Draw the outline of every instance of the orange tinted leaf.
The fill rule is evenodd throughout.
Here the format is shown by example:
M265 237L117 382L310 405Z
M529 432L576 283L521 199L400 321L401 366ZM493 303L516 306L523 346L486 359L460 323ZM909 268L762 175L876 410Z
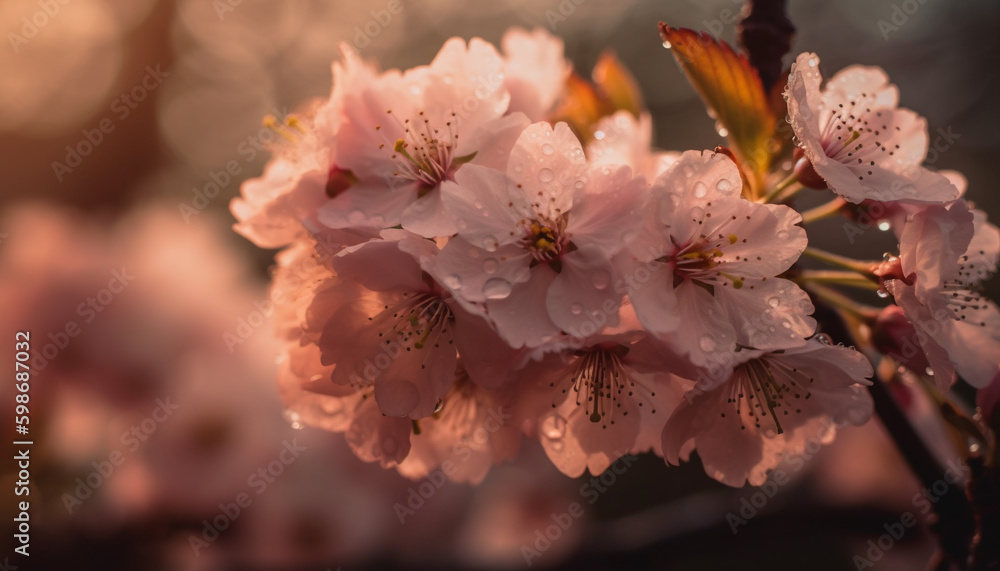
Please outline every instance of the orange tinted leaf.
M565 121L581 140L587 140L590 135L591 126L599 120L604 114L604 104L594 86L590 82L573 72L567 79L563 96L552 117L552 122Z
M592 74L594 82L603 93L613 110L626 110L638 117L644 107L641 93L637 83L632 75L611 50L604 50L595 66Z
M743 55L736 52L727 44L719 41L707 34L688 29L674 29L661 22L660 31L666 46L670 48L677 61L714 116L726 130L729 141L740 157L744 168L749 169L750 179L756 188L760 187L772 159L771 141L776 125L769 101L757 72Z

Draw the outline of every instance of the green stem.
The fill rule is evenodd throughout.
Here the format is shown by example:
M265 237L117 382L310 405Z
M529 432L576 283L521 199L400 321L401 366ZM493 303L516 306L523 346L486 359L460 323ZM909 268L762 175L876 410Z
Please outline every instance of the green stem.
M878 283L868 278L853 271L823 270L804 270L793 280L800 283L827 283L860 288L873 291L877 291L879 286Z
M798 182L797 176L794 172L783 180L779 182L771 192L764 196L761 202L766 203L775 202L775 199L783 193L787 189ZM801 190L801 185L796 191Z
M803 286L817 298L834 308L852 315L861 320L866 322L870 322L877 318L881 309L857 302L835 290L826 286L816 283L808 283Z
M843 198L837 197L829 202L813 208L802 213L802 224L808 224L820 220L832 217L838 214L846 203Z
M870 261L857 260L836 254L813 248L807 248L804 250L803 254L832 265L850 270L866 276L872 274L872 269L878 265L878 262Z

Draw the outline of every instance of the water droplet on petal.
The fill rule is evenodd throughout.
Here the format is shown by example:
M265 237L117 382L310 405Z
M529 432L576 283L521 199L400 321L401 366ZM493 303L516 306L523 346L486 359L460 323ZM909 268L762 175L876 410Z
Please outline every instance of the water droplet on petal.
M543 144L542 149L543 154L548 155L552 155L554 152L554 147L550 144L547 143Z
M925 373L929 376L934 376L934 372L932 368L928 366L925 370Z
M878 226L879 230L883 231L887 231L891 229L891 223L887 220L883 220L878 223Z
M583 311L583 307L581 304L577 303L573 303L570 307L570 312L575 315L580 315Z
M451 274L445 278L445 284L448 288L456 290L462 288L462 281L461 277L457 274Z
M300 430L304 428L304 424L302 421L300 414L290 409L286 409L282 412L282 416L288 423L293 429Z
M690 212L691 217L696 220L702 219L705 213L703 208L697 207L693 207Z
M483 249L489 252L493 252L497 250L499 245L497 239L493 236L486 236L483 240Z
M789 238L789 234L786 230L782 230L777 233L777 238L780 240L786 240Z
M443 399L439 399L436 404L433 412L436 413L440 412L443 408L444 403Z
M779 298L775 297L770 297L772 298L768 299L768 303L770 307L775 308L779 306L780 302Z
M832 345L832 341L828 335L821 333L814 337L817 341L825 345Z
M712 336L707 334L701 336L699 340L699 346L702 351L709 352L714 350L717 346L716 342Z
M880 289L876 292L879 297L884 299L889 297L890 294L887 291Z
M707 193L707 188L705 184L699 181L695 183L694 188L694 196L697 198L704 198Z
M352 210L348 215L348 222L352 224L360 224L364 222L366 217L365 213L361 210Z
M662 44L664 48L669 49L673 48L671 42L665 40Z
M498 261L494 258L488 258L483 261L482 266L485 273L490 275L495 274L497 270L499 265Z
M578 180L574 183L574 187L579 190L584 188L585 184L583 180Z
M815 67L818 63L818 59L814 57L810 57L807 62L810 67Z
M720 179L717 183L717 189L724 192L732 188L732 184L729 180L725 179Z
M538 171L538 180L543 183L551 182L555 178L554 174L552 170L548 168L544 168Z
M567 421L561 416L557 414L553 414L546 417L543 421L541 427L541 434L546 438L553 440L560 440L565 436L567 425Z
M611 277L607 271L603 270L597 270L591 277L591 282L595 289L602 290L606 289L610 285Z
M483 294L486 299L505 299L511 292L512 286L510 282L503 278L495 277L487 280L483 286Z

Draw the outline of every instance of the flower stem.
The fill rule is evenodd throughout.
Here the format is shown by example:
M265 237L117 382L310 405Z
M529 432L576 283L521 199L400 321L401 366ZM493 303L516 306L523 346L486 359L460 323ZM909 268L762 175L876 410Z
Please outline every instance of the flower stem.
M859 303L837 291L833 289L818 283L802 284L806 290L811 293L818 299L830 306L838 310L851 315L865 322L869 322L875 319L881 311L878 308Z
M836 216L847 202L842 197L838 197L828 202L813 208L802 213L802 223L807 224L831 217Z
M763 197L762 202L767 203L776 202L778 197L787 189L795 185L798 181L797 175L793 173L777 184L772 191ZM799 187L789 194L788 199L803 187L799 185Z
M836 254L813 248L807 248L803 252L803 254L831 265L847 269L866 276L872 274L872 268L877 266L879 262L858 260Z
M874 291L878 291L878 283L868 278L853 271L823 270L804 270L793 280L800 283L827 283L860 288Z

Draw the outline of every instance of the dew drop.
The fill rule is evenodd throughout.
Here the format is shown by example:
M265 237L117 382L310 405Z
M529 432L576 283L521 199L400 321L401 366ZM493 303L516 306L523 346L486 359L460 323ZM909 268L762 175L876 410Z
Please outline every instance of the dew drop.
M669 49L673 48L671 42L665 40L662 44L664 48Z
M815 339L819 342L825 345L832 345L832 341L828 335L821 333L815 336Z
M577 303L573 303L570 307L570 312L574 315L579 315L583 312L583 308L581 304Z
M713 351L716 347L716 342L711 335L706 334L701 336L699 340L699 346L702 351L708 352Z
M884 299L889 297L890 294L887 291L880 289L876 292L879 297Z
M302 421L300 414L290 409L286 409L282 412L282 416L285 420L293 429L300 430L304 428L304 424Z
M600 290L604 290L610 285L611 277L607 271L603 270L597 270L591 277L591 281L594 288Z
M578 180L574 183L574 187L579 190L584 188L585 184L583 180Z
M451 289L456 290L462 287L462 281L461 277L457 274L451 274L445 278L445 285Z
M563 438L566 432L567 422L563 417L557 414L553 414L546 417L543 421L541 427L541 431L543 436L551 440L559 440Z
M717 189L724 192L729 190L732 186L732 184L729 180L725 179L720 179L717 183Z
M697 198L704 198L707 193L707 188L705 184L699 181L694 186L694 196Z
M878 226L879 230L883 231L887 231L891 229L891 223L887 220L883 220L878 223Z
M690 215L693 219L698 220L702 219L705 213L703 208L698 207L693 207L690 212Z
M554 152L554 147L550 144L547 143L543 144L542 149L543 154L548 155L552 155Z
M352 224L360 224L364 222L366 217L365 213L360 210L354 210L349 213L348 218L348 222Z
M494 258L488 258L483 261L482 266L484 272L489 275L496 273L499 265L498 261Z
M538 180L543 183L551 182L555 178L552 170L548 168L544 168L538 171Z
M928 366L925 370L925 373L929 376L934 376L934 372L932 368Z
M603 140L606 136L605 132L601 130L598 130L594 132L594 139L597 140Z
M505 299L511 292L512 286L510 282L503 278L494 277L487 280L483 286L483 294L486 299Z
M770 307L775 308L779 306L780 302L779 298L775 297L770 297L772 298L768 299L768 303Z
M483 240L483 247L486 251L491 252L495 252L498 248L498 241L495 236L489 235L491 236L486 236Z
M786 230L782 230L777 233L777 238L780 240L786 240L789 238L789 234Z
M818 63L817 58L813 57L809 58L807 62L810 67L815 67Z

